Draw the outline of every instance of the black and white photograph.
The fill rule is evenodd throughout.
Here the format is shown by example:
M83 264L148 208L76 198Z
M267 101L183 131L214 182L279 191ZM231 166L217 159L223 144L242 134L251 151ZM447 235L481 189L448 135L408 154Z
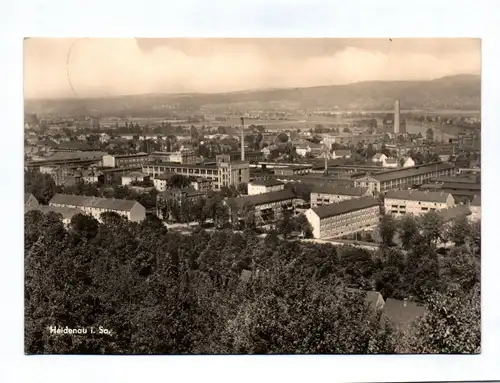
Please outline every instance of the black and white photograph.
M25 38L23 42L24 76L24 354L31 355L192 355L481 354L481 38L368 38Z

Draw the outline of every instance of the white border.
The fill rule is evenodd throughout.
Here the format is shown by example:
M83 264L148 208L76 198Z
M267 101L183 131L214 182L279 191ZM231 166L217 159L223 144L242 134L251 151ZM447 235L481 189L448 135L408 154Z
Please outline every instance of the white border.
M500 67L500 8L496 1L390 1L386 0L302 1L285 0L221 1L136 1L132 2L96 0L74 1L63 0L41 1L1 2L0 34L1 38L0 95L1 120L4 146L0 152L1 179L0 200L2 205L0 267L0 290L2 306L0 321L2 333L0 344L0 375L5 382L87 382L92 381L119 382L197 380L208 381L298 381L341 381L345 382L485 380L500 379L500 364L499 257L496 251L495 235L499 232L494 218L500 213L494 194L498 185L498 154L500 110L498 102L500 96L498 72ZM22 81L22 37L107 37L230 36L279 37L483 37L482 105L483 137L483 249L482 273L483 289L482 354L478 356L407 356L201 357L24 357L23 352L23 259L22 174L23 108Z

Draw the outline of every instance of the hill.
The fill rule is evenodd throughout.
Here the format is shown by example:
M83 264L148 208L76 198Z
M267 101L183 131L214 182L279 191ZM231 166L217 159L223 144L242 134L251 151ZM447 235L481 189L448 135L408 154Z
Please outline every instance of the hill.
M100 115L142 115L147 114L158 115L162 113L168 115L165 105L174 105L178 108L196 110L204 106L220 107L236 105L242 108L247 104L258 105L264 108L278 104L283 105L291 105L295 108L328 108L337 107L344 110L384 110L391 109L395 99L401 99L402 109L451 110L480 110L481 81L479 75L456 75L428 81L372 81L347 84L301 88L257 90L211 94L152 94L97 98L86 98L31 100L25 102L26 113L51 113L63 115L87 114Z

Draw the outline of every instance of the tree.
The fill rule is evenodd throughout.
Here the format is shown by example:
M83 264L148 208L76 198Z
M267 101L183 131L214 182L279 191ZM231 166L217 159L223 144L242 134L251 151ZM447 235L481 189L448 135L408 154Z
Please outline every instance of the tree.
M294 218L294 222L293 222L295 230L300 231L303 237L306 238L312 238L313 234L313 230L311 225L307 219L306 215L302 213L300 214Z
M396 233L396 223L393 216L386 214L381 219L379 225L379 231L382 242L384 245L389 247L393 245L393 240Z
M237 191L239 195L247 195L248 193L248 184L244 182L240 182L237 187Z
M278 232L284 236L286 239L288 235L291 234L294 229L294 226L291 213L290 211L286 209L282 209L282 212L279 218L276 223L276 227Z
M442 217L438 215L438 213L434 211L430 211L420 217L420 225L422 229L422 233L424 242L429 246L432 244L436 245L437 239L441 238L441 234L443 231L444 222Z
M183 175L179 174L173 174L168 178L167 183L168 188L183 188L189 186L191 182L189 178Z
M206 207L207 201L205 198L199 198L191 205L192 215L197 222L202 227L208 217L207 211L205 207Z
M447 239L454 243L457 246L461 246L472 239L473 234L473 230L471 225L466 216L455 219L448 228L446 233Z
M434 141L434 133L433 129L429 127L426 131L426 139L427 141L432 142Z
M466 293L456 289L443 293L436 293L429 298L426 305L427 312L415 325L411 332L407 335L401 352L410 353L451 353L455 354L462 353L479 353L481 341L480 300L480 294L479 285L471 291Z
M421 239L420 234L420 229L418 220L414 216L410 215L404 215L399 221L397 225L397 232L401 241L402 247L407 250L411 249L415 244L419 243Z
M52 198L56 192L56 186L55 182L49 174L44 174L37 171L26 171L24 177L24 187L25 193L31 193L39 202L43 204L47 204Z
M288 142L289 138L287 134L284 132L282 132L278 134L277 137L278 142L283 143L284 143Z

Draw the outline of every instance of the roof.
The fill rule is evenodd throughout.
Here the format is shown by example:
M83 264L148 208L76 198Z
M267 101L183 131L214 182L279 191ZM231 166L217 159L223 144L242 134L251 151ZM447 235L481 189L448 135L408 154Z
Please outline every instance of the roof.
M49 205L65 205L74 206L89 207L122 211L130 211L138 202L134 200L113 199L105 198L92 197L73 195L61 194L57 194L50 200Z
M445 222L447 222L454 219L461 218L465 217L471 214L470 210L467 206L463 205L457 205L452 207L438 211L438 215L442 217Z
M138 171L133 171L129 173L124 176L125 177L131 177L129 178L138 177L144 177L144 174L142 172Z
M78 214L84 214L84 212L79 209L75 208L63 207L59 207L43 205L40 205L38 209L36 210L38 210L45 214L51 212L62 215L62 216L64 220L68 219L72 219L72 217Z
M24 203L27 203L29 198L31 197L35 198L34 197L31 193L24 193Z
M374 309L378 309L377 305L380 301L381 302L385 303L382 296L379 292L375 291L366 291L358 289L350 288L346 288L347 291L354 292L363 293L364 295L365 302L366 302Z
M168 180L176 173L169 172L165 172L160 175L156 177L155 178L159 180Z
M250 184L258 186L264 186L268 187L284 185L284 183L275 179L264 179L262 180L255 180L251 182L250 183Z
M311 193L316 193L336 195L357 196L363 196L367 193L368 189L367 188L357 187L338 186L326 185L315 185L312 189Z
M376 153L372 158L379 160L383 156L387 157L385 154L381 153Z
M408 301L399 300L391 298L387 298L386 303L384 307L384 311L394 326L402 330L406 329L417 319L425 314L425 310L422 306L415 302L407 300Z
M135 154L130 154L112 155L107 155L116 158L125 158L142 157L146 157L150 156L146 153L133 153Z
M154 166L159 168L166 167L173 168L204 169L215 169L217 168L217 164L213 163L207 164L182 164L174 162L164 162L160 164L150 164L148 165ZM144 164L146 166L149 164Z
M341 201L337 203L329 204L310 209L315 213L321 218L325 218L334 216L371 207L375 206L379 206L379 200L370 196L362 197L358 199L353 199Z
M197 196L206 194L202 191L197 190L191 187L185 187L183 188L174 188L163 191L163 194L166 195L178 193L186 194L188 197L193 196Z
M394 199L408 200L419 201L434 202L445 203L450 195L450 193L446 193L434 191L408 190L391 190L386 192L385 198Z
M256 206L265 204L270 203L289 200L295 199L296 197L295 193L289 189L282 190L266 193L235 198L231 199L236 203L237 206L242 207L246 203Z
M471 203L471 206L476 206L480 207L481 205L481 195L477 194L476 194L473 199Z
M393 158L387 158L385 161L385 163L396 164L398 163L397 159Z
M390 181L396 179L406 177L410 177L431 172L438 170L451 169L456 167L453 164L438 162L434 163L416 166L398 169L382 171L382 172L372 175L373 178L380 182Z
M339 149L337 150L332 151L337 155L350 155L352 151L343 149Z

